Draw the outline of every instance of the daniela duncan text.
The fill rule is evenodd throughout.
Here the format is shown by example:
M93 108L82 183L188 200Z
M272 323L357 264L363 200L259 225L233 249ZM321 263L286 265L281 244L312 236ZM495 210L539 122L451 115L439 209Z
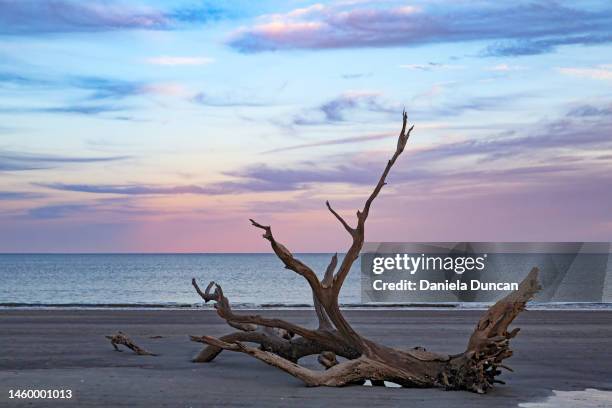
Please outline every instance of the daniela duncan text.
M418 290L427 291L453 291L460 290L465 291L469 290L474 291L480 290L485 291L503 291L518 290L518 283L514 282L482 282L478 280L470 280L469 284L466 282L457 281L431 282L423 279L418 281L404 280L393 282L385 282L381 280L377 280L373 281L372 286L375 291L414 291Z

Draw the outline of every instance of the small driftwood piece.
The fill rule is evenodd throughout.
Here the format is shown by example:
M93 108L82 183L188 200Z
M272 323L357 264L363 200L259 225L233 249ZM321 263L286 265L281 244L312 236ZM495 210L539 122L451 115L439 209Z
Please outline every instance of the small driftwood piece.
M312 292L318 328L307 328L284 320L234 312L221 287L213 281L202 291L194 278L191 283L204 302L213 302L218 315L237 331L218 338L207 336L191 336L191 340L208 344L193 361L198 362L210 362L224 350L247 354L302 380L308 386L338 386L362 384L368 379L374 385L381 385L388 381L407 387L440 387L449 390L466 390L484 394L496 383L503 383L498 378L502 368L510 370L503 361L513 354L508 342L517 335L519 329L508 330L509 325L525 308L526 304L540 288L538 281L538 268L533 268L520 284L518 290L509 294L490 308L479 321L463 352L451 355L431 352L420 346L402 350L381 345L357 333L341 312L338 300L339 292L355 260L357 260L365 239L365 227L371 205L387 182L387 176L406 145L413 127L408 128L407 115L403 112L403 124L394 153L386 165L374 189L365 202L363 208L357 211L355 223L351 225L326 202L327 208L349 235L351 244L341 262L335 254L321 278L274 237L271 227L251 220L253 227L263 230L263 237L287 269L303 277L308 283ZM315 354L325 370L312 370L298 364L299 358ZM346 361L338 362L336 356L345 357Z
M110 340L113 347L114 347L115 351L122 352L123 350L119 349L117 345L122 345L130 349L138 355L157 356L157 354L148 351L140 347L132 341L129 336L119 330L116 334L109 336L104 336Z

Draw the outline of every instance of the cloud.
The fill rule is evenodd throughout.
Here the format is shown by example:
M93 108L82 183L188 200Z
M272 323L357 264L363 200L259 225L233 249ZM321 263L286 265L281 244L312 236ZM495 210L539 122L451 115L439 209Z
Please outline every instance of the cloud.
M245 98L238 98L230 96L219 97L217 96L211 96L203 92L199 92L191 98L192 102L201 105L205 106L222 107L258 107L269 106L271 104Z
M612 80L612 65L600 65L594 68L580 68L568 67L558 68L559 72L565 75L568 75L597 80Z
M3 191L0 191L0 201L24 200L34 199L44 197L42 194L27 192Z
M50 76L46 74L41 75L21 74L5 71L0 73L0 84L40 89L73 88L86 90L94 92L87 99L95 100L111 98L121 98L129 95L133 95L141 92L142 83L120 80L109 78L82 76Z
M33 113L52 114L76 114L80 115L93 116L105 113L120 111L126 109L122 107L107 105L84 105L72 105L49 107L0 107L0 114L29 114Z
M283 185L276 183L269 183L264 180L243 180L239 181L229 181L221 183L213 183L205 186L191 185L181 185L177 186L159 185L121 184L104 185L84 184L48 183L35 183L36 186L62 191L79 192L98 194L110 194L134 196L159 195L181 195L185 194L198 195L218 195L233 194L255 192L263 192L284 191L293 189L295 186L291 184Z
M542 40L517 40L498 42L486 48L483 53L484 56L523 56L534 55L553 52L557 46L566 45L594 45L608 43L612 41L612 35L609 33L603 33L601 34L592 34L566 37L562 36L550 39Z
M182 84L171 82L167 82L165 83L155 83L149 84L142 86L140 90L141 94L146 94L168 96L186 97L191 93Z
M430 108L421 108L417 107L407 109L423 117L427 116L436 117L441 117L457 116L470 111L490 111L510 106L516 103L520 100L530 97L531 95L523 93L490 96L476 96L466 97L460 100L452 100L438 106Z
M383 100L381 93L368 91L348 91L326 102L315 108L295 116L293 120L293 125L315 125L342 122L345 120L345 114L349 111L360 109L372 112L376 112L395 113L402 110L397 104L392 104Z
M351 73L343 74L340 76L344 79L357 79L361 78L370 77L372 76L372 73L370 72L366 73Z
M18 73L3 70L0 74L0 84L24 87L29 87L37 89L55 89L72 88L85 90L93 92L87 99L94 100L98 100L112 98L121 98L132 95L144 93L143 87L146 85L138 81L130 81L111 78L88 76L66 76L50 75L46 72L38 75L34 74Z
M168 30L176 28L183 24L216 20L225 13L216 7L205 5L199 8L192 8L169 10L151 7L128 5L123 2L94 0L85 2L73 0L0 0L0 35L34 35L58 33L110 31L117 30L135 29L152 30Z
M66 164L87 163L108 162L128 159L129 156L88 157L63 156L57 155L50 155L30 153L0 150L0 172L5 171L18 171L42 169L54 168Z
M575 119L563 118L523 130L518 137L514 131L505 136L491 136L486 138L472 139L440 145L427 149L422 150L414 154L411 160L425 163L432 160L442 161L456 157L457 158L473 156L478 156L481 161L488 161L519 156L543 154L547 151L558 149L570 149L577 153L583 150L599 151L612 148L612 140L609 136L612 131L612 118L602 116L596 121L586 121L581 118Z
M219 20L226 17L237 14L212 4L214 2L206 1L199 1L200 6L185 7L174 9L166 12L167 17L176 22L187 23L199 23Z
M215 60L213 58L201 57L192 57L166 56L159 56L146 59L147 63L155 65L172 66L179 66L184 65L191 66L206 65L214 62Z
M350 113L361 112L366 112L378 114L396 114L405 108L398 102L387 100L382 92L371 91L347 91L315 107L303 110L292 117L290 125L300 126L321 125L330 125L346 122ZM472 111L490 111L499 109L516 103L522 99L530 97L530 94L520 93L492 96L469 96L459 100L454 98L434 106L420 103L419 99L430 98L440 94L444 89L445 84L436 84L426 92L418 95L414 98L415 102L407 107L411 114L423 118L434 118L456 116ZM279 122L276 124L283 127L290 126L283 122Z
M86 76L60 76L15 74L10 72L0 72L0 83L9 84L16 86L33 87L37 89L43 88L56 89L73 88L92 92L84 98L90 101L112 99L123 99L131 96L146 95L185 95L187 92L182 84L171 82L148 82L118 79L106 77Z
M590 105L580 105L570 110L567 114L568 117L589 117L608 116L612 116L612 105L601 107Z
M113 78L90 76L55 76L46 74L38 75L19 74L8 72L0 72L0 86L6 85L29 88L37 90L81 90L86 92L85 96L75 98L74 102L62 106L32 107L0 107L0 113L11 114L26 114L33 113L56 114L75 114L91 116L127 110L128 107L116 103L116 101L139 96L156 96L187 97L191 95L183 84L172 82L149 82L126 80ZM137 119L124 115L117 115L108 119L137 121Z
M379 134L374 134L362 136L339 138L328 140L323 140L314 142L299 144L291 146L283 147L274 149L263 152L264 153L273 153L304 149L308 148L332 145L347 144L360 143L369 141L382 139L391 137L395 135L395 133L383 133Z
M406 152L406 160L410 161L411 171L394 173L394 180L401 182L434 180L449 176L449 168L452 168L454 159L461 160L465 167L465 160L472 160L474 170L460 172L464 178L471 172L480 172L490 174L493 180L495 174L506 174L513 177L533 173L554 172L556 164L547 163L555 157L564 152L566 158L562 164L568 171L572 169L571 158L578 162L584 159L583 153L600 153L612 150L612 116L601 115L597 120L585 120L580 117L572 119L565 117L546 123L531 126L516 132L510 132L503 136L499 135L440 144L431 147L411 150ZM354 156L344 154L336 156L326 157L320 161L325 164L319 167L310 162L292 163L291 167L275 167L264 164L249 166L241 170L227 173L232 176L286 188L302 188L311 183L343 183L357 185L370 185L382 170L380 154L358 154ZM526 164L517 164L518 158L528 158ZM309 146L306 144L290 147L298 149ZM503 163L507 168L499 168ZM565 154L568 150L572 154Z
M410 163L410 171L394 171L393 180L400 183L420 183L443 179L492 181L502 177L515 180L534 174L554 173L564 171L571 172L580 167L585 160L589 161L593 171L607 165L605 160L593 161L588 156L595 154L599 156L612 149L612 115L602 115L595 117L562 118L500 135L449 142L407 151L406 158ZM322 157L319 163L308 161L291 162L291 166L273 166L265 163L255 164L223 173L231 180L203 185L177 185L117 184L108 185L53 183L36 183L37 186L56 190L97 194L137 195L173 195L192 194L212 196L243 193L308 190L313 184L331 184L338 183L359 186L372 185L379 175L387 155L381 156L381 152L367 152L353 155L345 154ZM273 151L293 150L328 144L354 143L386 138L386 134L353 137L291 146ZM390 149L394 145L390 139Z
M517 71L526 69L525 68L525 67L518 65L514 65L502 63L503 64L497 64L497 65L486 68L487 71L502 72Z
M143 84L139 82L122 80L110 78L79 76L74 76L65 78L55 78L53 81L54 86L63 87L72 87L92 91L92 94L86 98L92 100L115 99L120 99L125 97L143 93Z
M263 16L255 25L238 29L231 36L228 42L231 47L244 53L294 49L322 49L401 46L416 46L434 43L446 43L476 41L493 41L482 55L528 55L549 52L559 45L580 44L598 44L612 41L612 8L606 3L593 7L566 2L541 1L531 2L520 1L515 3L450 2L442 4L431 3L416 7L373 7L367 4L355 3L343 3L330 6L318 4L286 13Z
M67 105L69 106L54 107L42 108L30 110L30 112L51 113L67 113L85 115L97 115L101 113L114 112L119 111L124 109L119 107L114 106L102 105L93 106L81 105Z
M400 65L400 69L401 68L412 70L428 71L439 70L462 69L466 68L461 65L454 65L444 64L432 62L429 62L425 64L404 64Z
M188 194L209 194L207 189L195 185L177 186L161 186L139 185L134 184L126 185L99 185L77 184L51 183L39 183L36 185L56 190L102 194L138 195L165 195Z
M5 72L0 72L0 84L5 84L16 86L35 86L46 85L47 83L46 81L29 77L29 76L18 73L3 71Z
M90 208L88 205L76 204L58 204L56 205L48 205L29 209L26 214L27 218L42 220L46 219L50 219L63 218L67 216L75 213L79 213Z
M181 213L170 209L153 209L139 205L132 197L105 197L92 200L90 199L85 202L72 202L56 204L46 204L30 208L24 211L21 215L17 215L16 218L30 220L47 220L67 218L73 218L81 216L90 221L93 219L101 219L108 223L110 218L104 214L112 214L112 219L110 222L128 222L137 218L145 216L156 216Z
M290 167L280 167L263 164L250 165L240 170L229 172L227 174L254 182L259 183L263 183L276 191L294 191L304 189L309 185L314 183L318 184L339 183L358 185L368 185L375 181L377 172L373 172L371 166L357 166L350 162L342 163L324 167L316 167L311 163L301 162L303 163L296 163Z

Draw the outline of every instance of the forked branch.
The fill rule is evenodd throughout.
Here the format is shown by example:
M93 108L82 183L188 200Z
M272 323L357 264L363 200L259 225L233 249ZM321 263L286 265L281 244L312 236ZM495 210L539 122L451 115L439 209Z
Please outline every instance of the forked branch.
M206 301L215 301L215 308L219 316L225 320L229 325L242 331L253 331L258 330L258 326L283 330L292 336L297 335L305 340L292 340L292 345L300 349L294 352L298 356L309 355L315 350L317 354L323 351L330 351L347 358L354 358L359 355L359 351L354 348L335 330L324 323L320 329L308 329L293 323L288 322L281 319L271 319L256 315L246 315L234 313L230 306L229 300L224 296L222 288L218 284L211 282L205 291L201 290L195 279L192 279L192 283L198 294Z
M357 212L357 226L353 234L351 234L353 240L351 245L345 256L333 283L334 288L334 292L337 296L354 262L357 258L363 246L365 233L365 223L369 214L371 205L386 183L386 179L391 169L398 158L403 152L414 126L411 126L407 131L408 118L405 110L402 115L403 123L394 154L388 162L373 191L368 198L362 210Z
M351 227L331 206L329 202L330 201L326 201L326 205L329 210L338 220L346 230L351 236L354 236L356 232L355 228Z
M278 257L284 264L286 269L289 269L304 277L310 285L313 292L318 292L320 287L320 283L315 273L312 269L296 258L293 255L284 245L276 241L272 233L271 227L260 224L252 219L250 219L252 225L265 231L263 237L270 242L273 250Z

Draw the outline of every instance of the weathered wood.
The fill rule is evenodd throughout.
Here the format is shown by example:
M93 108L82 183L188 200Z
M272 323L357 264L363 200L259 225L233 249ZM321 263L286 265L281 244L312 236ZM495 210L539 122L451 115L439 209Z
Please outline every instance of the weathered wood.
M105 337L111 341L111 345L114 347L115 351L122 352L122 350L118 348L118 345L122 345L134 351L137 355L141 355L156 356L157 354L148 351L140 347L131 340L128 335L120 331L119 330L116 334Z
M405 387L441 387L451 390L465 390L482 393L501 381L496 378L505 367L503 360L512 356L508 341L518 333L518 328L508 332L508 327L539 289L537 268L533 269L515 291L493 305L480 320L469 340L466 350L459 354L449 355L430 352L421 347L405 350L394 349L376 343L358 334L344 317L339 307L338 298L342 286L364 243L366 221L372 204L386 183L386 178L395 163L404 150L413 127L408 128L407 116L404 111L402 127L394 153L384 169L374 189L357 215L356 226L352 227L327 201L326 207L351 236L352 242L337 271L337 255L333 256L321 281L313 270L295 257L285 246L276 240L270 227L251 220L252 225L264 231L263 237L270 242L273 251L288 269L304 277L310 285L319 325L317 329L309 329L283 320L234 313L220 286L212 281L203 292L193 278L192 283L197 292L206 302L214 301L218 315L239 331L217 339L209 336L191 336L192 340L209 345L193 361L210 362L223 350L245 353L300 379L308 386L340 386L363 383L366 379L379 386L388 380ZM315 371L296 364L301 357L319 354L318 361L325 367L325 371ZM349 360L338 363L336 356L344 357ZM251 347L245 343L254 343L260 347Z

